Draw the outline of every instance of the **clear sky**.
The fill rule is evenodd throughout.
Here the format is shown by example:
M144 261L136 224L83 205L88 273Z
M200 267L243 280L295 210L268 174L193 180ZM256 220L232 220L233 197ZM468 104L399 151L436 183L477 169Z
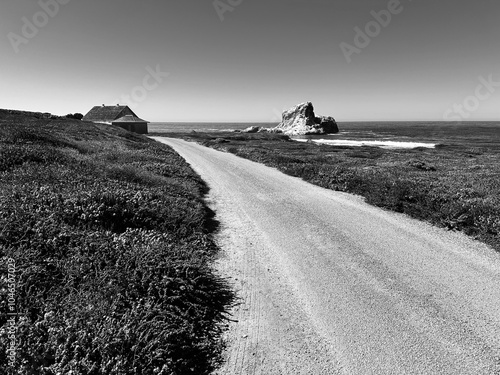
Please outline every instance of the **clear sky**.
M4 0L0 3L0 108L22 109L63 114L77 112L86 113L93 105L130 104L139 116L150 121L191 121L278 122L281 111L301 102L312 101L318 114L334 116L338 121L381 120L439 120L456 105L466 104L466 120L500 120L500 0L401 0L398 7L396 0L161 0ZM355 27L370 33L369 41L356 35ZM377 22L372 12L382 14Z

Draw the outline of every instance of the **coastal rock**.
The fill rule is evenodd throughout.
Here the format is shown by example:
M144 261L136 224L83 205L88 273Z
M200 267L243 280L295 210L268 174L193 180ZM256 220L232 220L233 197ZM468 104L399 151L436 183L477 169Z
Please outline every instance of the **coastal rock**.
M260 132L258 131L262 128L257 126L256 126L252 126L247 128L241 131L244 133L255 133Z
M324 132L326 134L338 133L339 131L338 126L334 118L330 116L320 116L319 118L317 117L315 118L316 122Z
M338 133L339 131L337 124L334 118L330 116L315 116L314 108L311 102L305 102L294 107L289 110L283 112L282 117L282 122L274 129L279 130L288 135L300 135L327 134Z

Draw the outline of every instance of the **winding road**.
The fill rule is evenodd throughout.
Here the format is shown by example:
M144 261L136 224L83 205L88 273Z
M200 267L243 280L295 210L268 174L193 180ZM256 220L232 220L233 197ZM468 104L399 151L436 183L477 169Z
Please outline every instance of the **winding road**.
M233 284L242 302L233 311L234 321L227 332L228 347L225 365L216 373L223 375L258 374L266 375L283 374L378 374L440 374L461 375L500 374L500 255L491 249L458 233L446 231L412 219L368 205L359 197L323 189L260 164L182 140L153 137L175 149L208 184L211 189L208 200L222 226L217 238L223 251L216 263L217 270Z

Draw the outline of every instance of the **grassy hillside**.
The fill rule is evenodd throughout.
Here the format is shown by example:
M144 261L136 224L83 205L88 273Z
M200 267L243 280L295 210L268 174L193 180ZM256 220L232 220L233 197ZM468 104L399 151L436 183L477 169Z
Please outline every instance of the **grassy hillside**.
M300 177L309 182L329 189L357 194L365 197L368 203L412 216L449 229L461 231L492 246L500 252L500 138L485 134L474 135L469 130L470 136L461 140L457 137L448 145L441 145L434 149L419 148L408 150L401 149L387 150L374 147L350 147L321 145L291 141L287 136L262 133L254 134L225 133L209 134L205 133L169 134L175 136L197 141L207 146L226 151L276 168L290 175Z
M218 249L211 236L215 226L212 213L201 200L208 189L181 157L168 147L114 127L71 120L46 120L0 112L0 327L0 374L207 374L218 364L223 347L220 337L224 315L233 300L233 295L226 283L211 272L210 263ZM13 343L13 337L17 341L15 362L10 364L6 349ZM9 314L14 308L17 332L9 337ZM15 289L7 282L15 265ZM8 304L8 296L15 298L15 305Z

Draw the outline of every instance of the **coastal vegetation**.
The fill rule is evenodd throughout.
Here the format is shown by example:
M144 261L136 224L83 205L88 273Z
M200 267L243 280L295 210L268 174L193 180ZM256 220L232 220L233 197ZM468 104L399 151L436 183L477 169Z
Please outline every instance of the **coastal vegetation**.
M180 137L274 167L283 172L328 189L361 195L371 204L408 215L451 230L460 231L491 246L500 252L500 140L487 128L470 129L466 126L447 142L438 144L435 148L387 149L368 147L335 146L310 142L300 143L292 140L286 135L263 133L250 134L229 132L210 133L194 132L186 134L168 132L168 136ZM432 130L412 126L400 128L400 132L411 140L412 133L426 134L431 141L443 140L442 128L437 127ZM389 131L381 126L380 132Z
M211 261L219 250L212 236L217 227L214 214L202 200L209 189L181 157L168 147L146 138L115 127L68 119L39 118L0 111L0 374L208 374L220 364L223 347L221 332L226 321L226 313L234 301L234 295L224 280L212 272Z

